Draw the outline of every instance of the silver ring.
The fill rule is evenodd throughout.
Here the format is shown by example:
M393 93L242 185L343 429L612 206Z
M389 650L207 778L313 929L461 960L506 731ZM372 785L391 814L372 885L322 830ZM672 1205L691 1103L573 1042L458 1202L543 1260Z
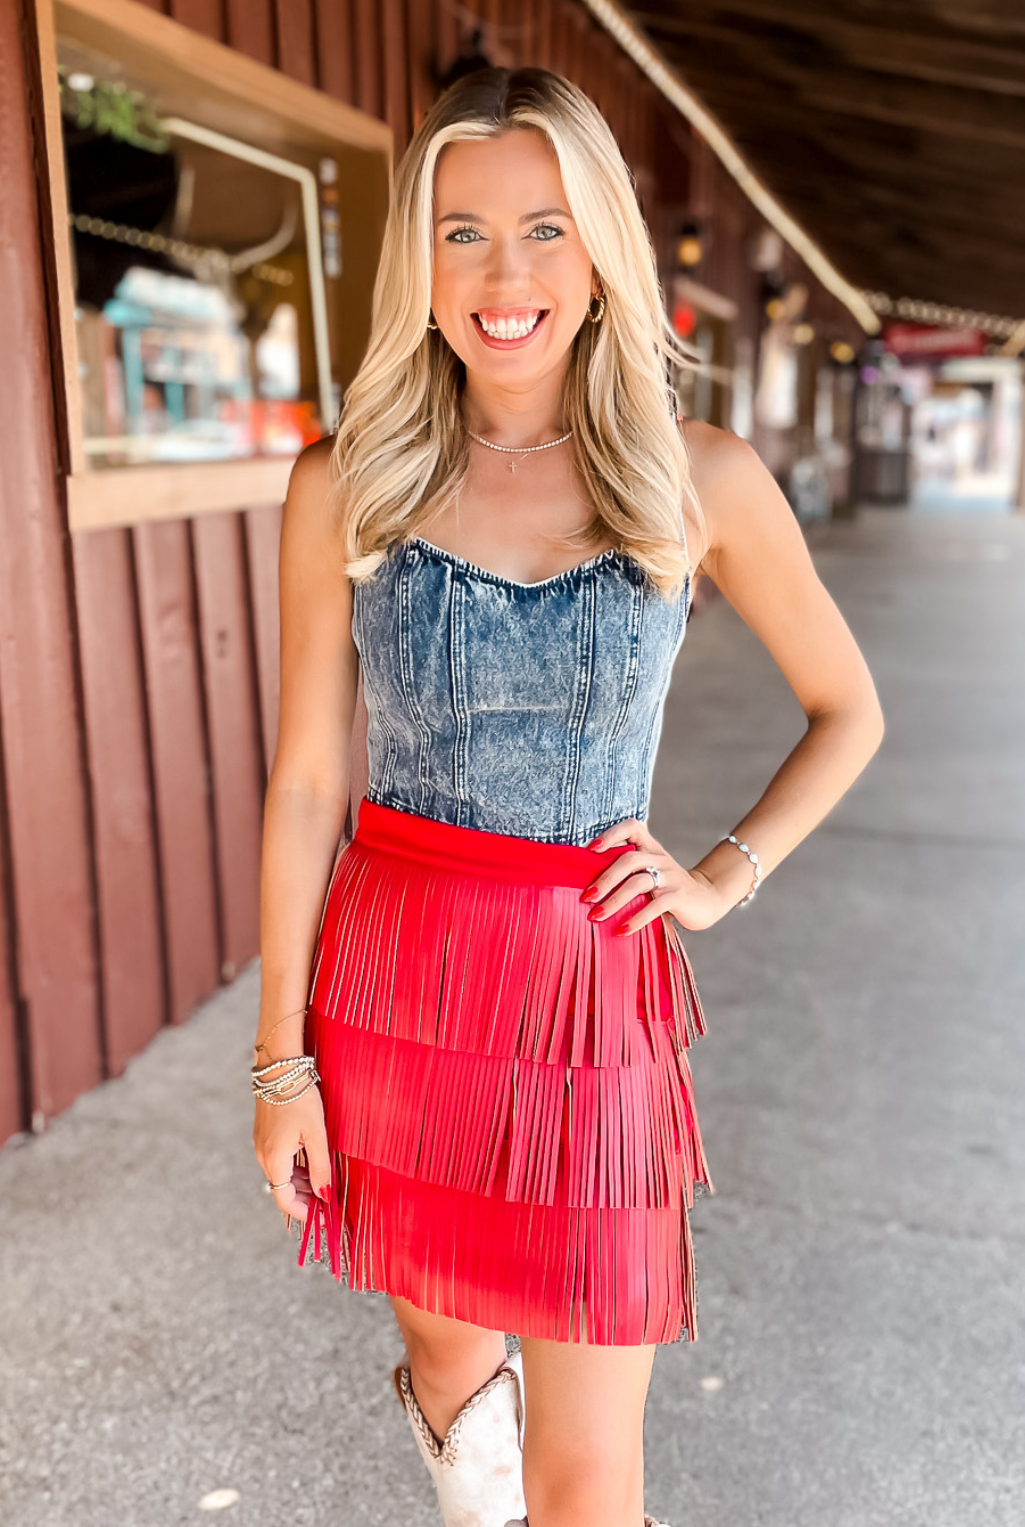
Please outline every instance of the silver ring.
M291 1178L285 1183L276 1185L269 1182L269 1181L265 1183L265 1191L272 1193L292 1185Z
M660 884L661 876L660 869L656 866L648 865L644 867L645 871L652 876L653 884L653 889L657 890Z

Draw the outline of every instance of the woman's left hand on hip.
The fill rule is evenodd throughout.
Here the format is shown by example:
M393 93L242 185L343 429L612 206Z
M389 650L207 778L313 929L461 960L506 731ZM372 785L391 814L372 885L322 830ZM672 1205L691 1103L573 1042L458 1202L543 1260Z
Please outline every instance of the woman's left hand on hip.
M730 910L719 891L710 880L699 871L688 871L670 856L650 832L645 822L629 817L605 830L587 846L598 853L623 845L631 845L629 851L619 854L582 893L582 899L593 907L589 915L594 921L604 921L641 894L648 894L648 903L620 923L615 930L618 935L629 936L666 913L673 915L685 929L702 930L713 925ZM647 871L649 864L659 870L659 883L656 890L653 878Z

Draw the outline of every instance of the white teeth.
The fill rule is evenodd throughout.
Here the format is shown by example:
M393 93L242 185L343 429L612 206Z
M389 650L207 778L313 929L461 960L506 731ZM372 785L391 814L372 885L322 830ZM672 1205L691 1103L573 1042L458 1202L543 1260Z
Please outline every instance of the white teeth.
M537 310L530 320L508 320L501 316L495 323L487 323L478 315L481 326L489 336L502 339L509 339L523 337L532 331L541 317L541 310Z

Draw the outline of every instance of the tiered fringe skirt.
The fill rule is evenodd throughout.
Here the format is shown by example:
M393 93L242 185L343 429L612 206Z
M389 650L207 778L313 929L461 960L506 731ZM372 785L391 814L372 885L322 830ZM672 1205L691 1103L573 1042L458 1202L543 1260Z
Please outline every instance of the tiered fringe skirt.
M521 1336L622 1346L697 1339L696 1277L689 1217L696 1191L714 1193L702 1146L686 1049L707 1030L690 963L669 914L619 938L614 928L651 902L645 891L602 921L591 921L581 894L628 846L602 852L451 825L362 799L356 829L332 874L311 972L306 1041L320 1072L332 1166L330 1199L315 1199L301 1237L299 1265L326 1255L334 1275L354 1289L400 1295L422 1309Z

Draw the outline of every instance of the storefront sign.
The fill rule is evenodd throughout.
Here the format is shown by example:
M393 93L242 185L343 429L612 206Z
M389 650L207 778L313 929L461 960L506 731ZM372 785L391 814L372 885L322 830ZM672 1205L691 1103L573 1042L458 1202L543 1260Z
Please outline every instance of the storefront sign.
M885 325L882 337L886 350L901 357L940 358L956 355L982 355L988 338L981 330L970 328L957 328L910 324Z

